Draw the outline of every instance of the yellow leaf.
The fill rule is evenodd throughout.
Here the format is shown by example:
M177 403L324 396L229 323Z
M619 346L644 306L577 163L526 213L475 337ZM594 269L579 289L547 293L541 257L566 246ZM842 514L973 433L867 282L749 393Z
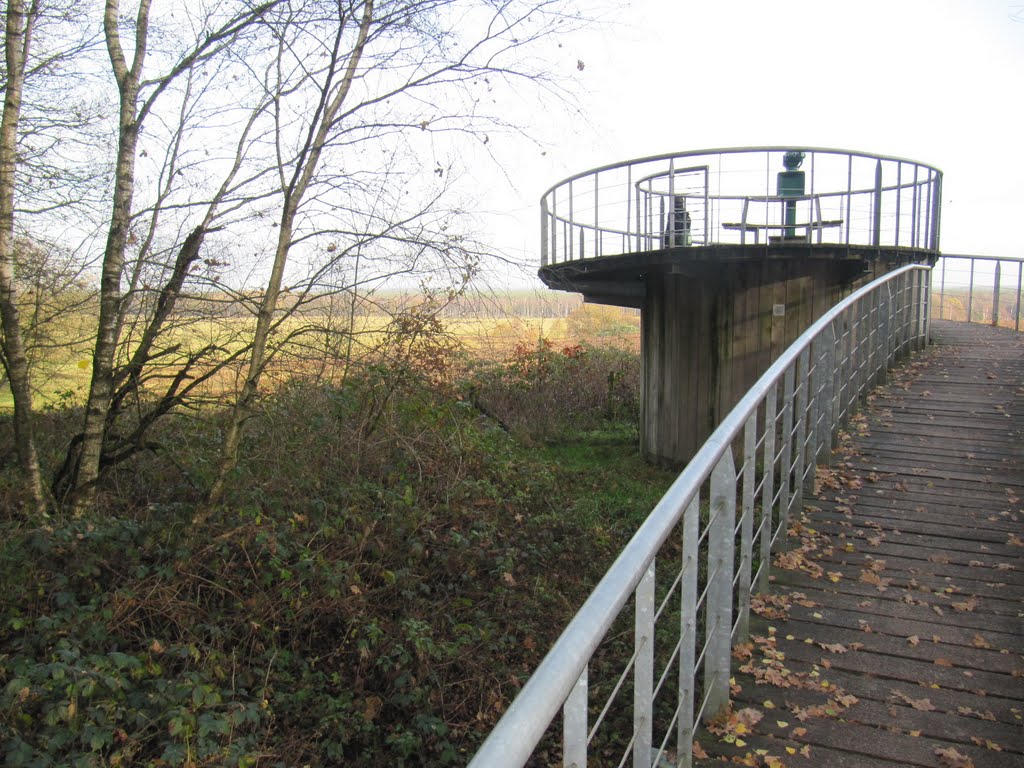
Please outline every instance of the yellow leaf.
M90 366L90 360L79 360L77 363L77 367L81 370L87 370Z
M741 739L737 738L735 741L735 746L741 748L746 746L746 742Z
M789 724L788 722L779 720L777 724L779 728L786 728L790 725Z
M767 700L763 702L763 706L764 708L769 710L774 709L776 705L770 700Z
M785 747L787 753L791 755L795 755L797 751L796 748L788 746Z
M920 736L922 732L921 730L910 730L909 735L916 738L916 737L920 737Z

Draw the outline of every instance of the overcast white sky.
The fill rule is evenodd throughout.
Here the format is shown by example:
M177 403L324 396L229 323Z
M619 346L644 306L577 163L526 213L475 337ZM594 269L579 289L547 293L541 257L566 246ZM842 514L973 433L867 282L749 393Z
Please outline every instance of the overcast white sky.
M778 145L833 147L904 157L935 166L945 173L941 243L943 252L1024 256L1024 23L1010 17L1024 14L1024 0L700 0L633 0L599 28L565 40L561 62L577 83L583 113L577 117L553 109L529 119L534 133L549 140L549 146L519 155L508 169L514 191L501 183L483 205L503 214L490 233L497 246L539 264L539 196L563 177L600 165L665 152L729 146Z

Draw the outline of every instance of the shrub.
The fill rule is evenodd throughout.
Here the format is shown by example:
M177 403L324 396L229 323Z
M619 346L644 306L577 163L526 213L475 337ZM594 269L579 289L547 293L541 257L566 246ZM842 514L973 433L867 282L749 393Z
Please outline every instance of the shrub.
M549 341L542 339L534 348L518 344L511 357L499 365L479 366L467 387L468 396L480 409L518 436L536 439L548 439L561 435L594 429L612 420L637 425L639 417L639 360L637 355L626 351L575 344L556 349Z

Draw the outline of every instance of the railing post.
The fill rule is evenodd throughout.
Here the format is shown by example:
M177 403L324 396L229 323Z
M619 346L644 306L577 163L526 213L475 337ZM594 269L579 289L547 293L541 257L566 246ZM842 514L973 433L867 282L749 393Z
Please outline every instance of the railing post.
M787 538L789 510L791 506L790 494L792 474L794 406L794 381L795 375L794 366L790 366L785 370L783 385L783 409L782 446L780 464L779 516L778 530L779 550L788 549L788 542Z
M806 449L808 397L811 380L809 367L810 359L809 351L806 347L800 354L798 360L799 365L796 382L796 407L794 416L795 420L794 473L790 513L795 508L797 512L802 511L805 485L805 464L808 459Z
M819 359L821 370L821 386L819 411L820 417L817 449L817 461L826 466L830 466L833 443L832 435L835 422L836 336L834 324L830 323L824 330L820 338L823 353Z
M995 266L994 278L993 295L992 326L997 328L999 319L1000 299L1001 267L1001 262L997 260Z
M875 182L873 202L873 212L872 237L871 246L880 247L881 243L882 194L882 164L880 159L876 162L875 177Z
M932 301L931 290L932 274L931 269L923 269L921 274L922 292L924 299L924 304L922 308L922 337L921 346L922 350L926 349L929 345L931 341L930 333L931 329L931 311Z
M922 333L921 348L925 350L931 341L930 334L932 320L931 316L932 304L931 284L932 280L932 270L921 270L923 306L922 309L922 323L923 321Z
M969 285L968 292L968 305L966 322L971 322L973 313L973 295L974 283L975 259L971 258L970 263Z
M1018 262L1017 296L1015 311L1015 330L1020 331L1021 308L1022 284L1022 276L1024 276L1024 262Z
M732 451L727 449L711 474L710 521L707 570L708 582L705 613L706 641L704 688L706 702L705 721L709 721L719 714L729 704L729 687L732 625L732 594L734 567L734 539L736 504L736 472Z
M548 240L549 234L548 209L546 195L541 201L541 260L542 266L549 266L549 244Z
M947 259L941 259L942 269L940 280L939 312L939 319L944 319L944 291Z
M588 667L585 667L563 706L563 767L568 768L586 768L587 762L588 698Z
M635 646L636 660L634 672L634 730L633 761L635 768L650 768L653 727L654 634L655 602L655 564L653 560L637 587L635 594Z
M773 532L773 509L776 432L777 384L771 384L765 399L763 456L762 460L763 472L762 478L760 559L761 563L757 586L757 592L766 592L769 587L771 548Z
M898 277L893 281L887 283L884 290L877 291L875 299L876 312L872 329L874 333L873 367L870 373L870 388L885 383L887 367L890 357L898 355L900 347L899 340L899 319L897 311L899 290L899 282L902 278ZM896 283L897 300L893 299L889 289L892 282Z
M748 418L744 430L744 446L742 500L742 508L740 524L740 559L737 584L737 622L736 642L746 642L749 632L750 593L752 573L754 501L756 464L757 413L755 408Z
M698 561L698 546L700 535L700 496L696 493L684 512L682 531L681 611L680 663L679 670L679 716L677 732L677 746L678 764L680 768L691 768L694 726L695 670L697 625L696 608L699 566Z
M809 353L809 365L807 381L807 402L809 413L807 417L807 426L804 437L805 449L804 455L805 464L814 465L817 459L819 447L819 431L821 375L822 340L820 336L811 342Z

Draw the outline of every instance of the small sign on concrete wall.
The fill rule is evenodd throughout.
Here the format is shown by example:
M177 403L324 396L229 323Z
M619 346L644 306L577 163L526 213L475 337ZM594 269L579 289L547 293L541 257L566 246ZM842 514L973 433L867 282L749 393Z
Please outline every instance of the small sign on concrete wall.
M785 316L785 304L773 304L772 313L774 317L781 317Z

